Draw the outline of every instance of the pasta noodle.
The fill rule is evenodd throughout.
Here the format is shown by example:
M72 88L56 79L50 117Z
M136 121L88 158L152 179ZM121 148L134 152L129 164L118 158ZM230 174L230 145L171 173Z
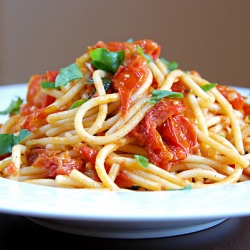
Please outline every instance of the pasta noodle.
M250 105L245 97L231 87L209 82L194 70L187 71L180 69L177 63L168 61L160 57L161 47L154 41L146 39L134 41L105 43L101 41L87 48L85 52L70 65L55 71L49 71L41 75L32 75L28 81L26 100L18 104L13 102L8 109L9 117L0 127L0 177L33 184L64 188L111 191L154 191L179 190L189 188L201 188L242 182L250 180Z

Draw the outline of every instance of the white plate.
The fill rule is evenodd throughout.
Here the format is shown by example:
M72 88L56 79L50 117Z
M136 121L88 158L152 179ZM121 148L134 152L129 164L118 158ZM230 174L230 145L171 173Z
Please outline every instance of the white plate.
M91 236L109 238L147 238L166 237L194 232L206 229L216 225L231 217L250 216L250 201L249 197L250 189L250 182L200 189L152 192L117 192L95 191L49 187L17 182L16 181L0 178L0 212L25 216L36 223L49 228L70 233ZM8 86L0 86L0 90L1 110L7 107L13 97L18 96L25 98L26 92L26 84L17 84ZM250 90L243 88L236 88L245 95L249 95Z

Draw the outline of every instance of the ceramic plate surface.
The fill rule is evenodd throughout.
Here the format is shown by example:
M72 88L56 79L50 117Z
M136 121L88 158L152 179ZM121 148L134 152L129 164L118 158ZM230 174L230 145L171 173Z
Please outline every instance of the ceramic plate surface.
M119 192L95 191L76 189L70 189L50 187L18 182L11 180L0 178L0 212L24 216L38 224L52 229L75 234L98 237L111 238L148 238L165 237L195 232L209 228L219 224L228 218L246 216L250 216L250 201L249 197L250 189L250 182L199 189L151 192ZM1 110L5 109L9 104L11 100L18 96L25 99L27 84L15 84L0 87ZM249 94L250 90L245 88L238 88L236 89L245 95ZM1 116L0 122L4 121L7 117Z

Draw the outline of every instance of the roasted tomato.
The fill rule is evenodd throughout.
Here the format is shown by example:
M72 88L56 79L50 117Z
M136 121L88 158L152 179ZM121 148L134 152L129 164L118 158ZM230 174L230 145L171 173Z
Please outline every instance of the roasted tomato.
M235 90L229 87L221 85L217 85L217 88L221 93L230 103L234 109L238 110L242 110L243 107L246 100L246 97L243 96Z
M117 88L120 95L122 104L122 114L125 115L131 104L131 97L135 90L139 88L146 79L145 78L147 75L148 68L147 63L144 57L140 55L137 55L127 60L124 64L124 66L120 66L117 73L114 75L113 84L114 82L114 87L116 90Z
M49 150L42 146L38 145L37 145L26 151L26 156L28 160L28 164L33 166L46 168L47 171L44 175L44 177L54 178L58 175L62 174L63 175L69 175L72 169L76 169L80 171L84 170L83 169L83 163L80 158L73 158L69 155L67 151L65 152L58 152L54 150Z
M179 161L185 159L187 155L197 145L197 135L194 127L181 113L185 111L185 106L180 103L176 103L172 101L162 101L157 104L146 114L144 119L130 132L130 135L136 137L139 143L145 146L148 157L150 162L162 168L167 169L170 165L170 163Z

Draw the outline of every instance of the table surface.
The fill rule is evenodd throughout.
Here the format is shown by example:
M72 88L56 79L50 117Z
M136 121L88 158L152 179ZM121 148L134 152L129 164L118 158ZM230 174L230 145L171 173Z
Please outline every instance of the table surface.
M0 250L25 249L48 249L52 246L57 246L56 249L73 249L74 246L78 248L84 249L127 249L131 250L136 249L176 249L189 249L216 250L225 249L229 250L231 249L244 250L250 249L250 217L229 218L222 223L214 227L197 232L178 236L161 238L147 239L111 239L88 237L55 231L36 224L25 217L21 216L6 214L0 214Z

